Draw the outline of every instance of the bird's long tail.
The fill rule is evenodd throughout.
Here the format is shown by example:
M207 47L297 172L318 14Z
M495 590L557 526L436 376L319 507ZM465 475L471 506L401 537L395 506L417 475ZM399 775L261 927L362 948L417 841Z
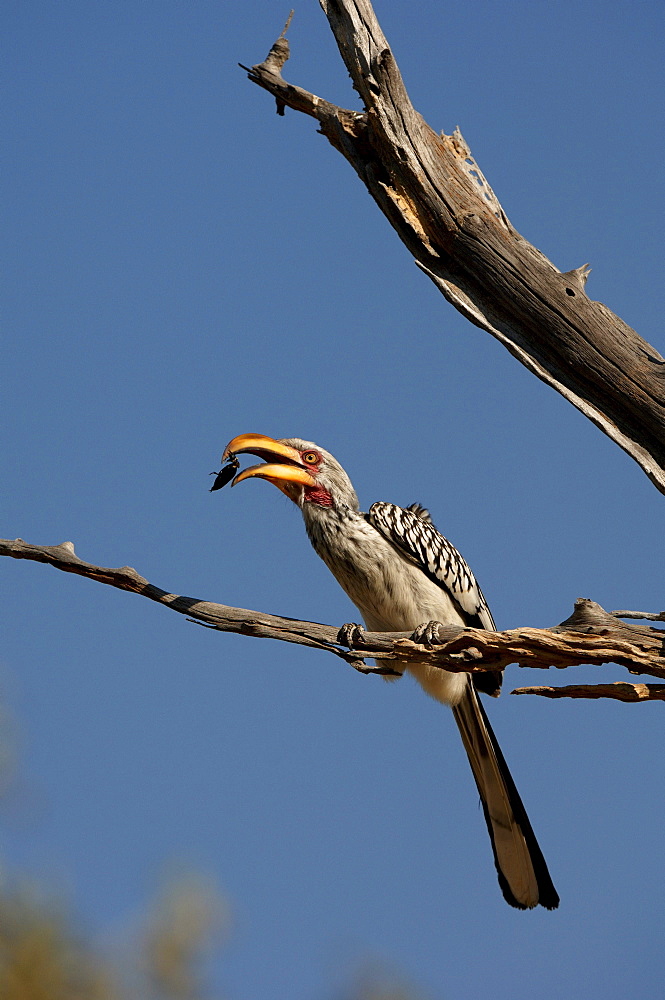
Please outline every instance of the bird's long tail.
M532 908L539 904L549 909L555 909L559 904L559 898L522 802L486 714L473 685L469 683L464 697L453 709L479 792L490 837L500 886L505 899L510 905L522 909Z

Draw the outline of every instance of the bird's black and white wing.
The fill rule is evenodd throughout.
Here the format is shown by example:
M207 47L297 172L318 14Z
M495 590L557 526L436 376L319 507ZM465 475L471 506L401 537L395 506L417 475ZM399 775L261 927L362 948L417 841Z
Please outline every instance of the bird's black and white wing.
M387 502L377 502L372 505L365 516L368 522L426 574L429 578L447 591L469 626L492 630L496 629L489 607L471 569L456 548L436 529L427 510L416 503L406 509Z

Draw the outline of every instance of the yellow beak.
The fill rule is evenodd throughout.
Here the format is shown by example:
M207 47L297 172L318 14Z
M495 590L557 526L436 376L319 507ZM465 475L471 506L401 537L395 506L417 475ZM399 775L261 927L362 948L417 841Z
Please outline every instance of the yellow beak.
M285 493L290 499L294 500L294 485L315 486L316 481L302 464L300 453L295 449L267 436L256 434L244 434L236 437L227 445L222 456L222 462L238 454L246 453L255 455L264 460L265 464L253 466L245 470L235 477L232 484L234 486L246 479L255 477L262 478L272 483Z
M257 434L243 434L233 438L226 447L222 456L222 462L226 461L232 455L243 453L249 453L265 459L281 457L288 459L290 463L294 462L298 465L302 465L299 452L268 436Z

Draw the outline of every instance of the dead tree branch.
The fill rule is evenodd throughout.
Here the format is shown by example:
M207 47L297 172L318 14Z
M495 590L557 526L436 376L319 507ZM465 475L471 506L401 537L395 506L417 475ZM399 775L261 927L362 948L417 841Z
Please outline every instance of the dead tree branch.
M608 698L625 702L660 701L665 700L665 685L653 684L631 684L623 682L618 682L611 684L585 685L573 685L556 687L538 686L513 689L512 694L533 694L553 699L560 698L572 698L593 699Z
M585 292L587 265L563 273L514 229L458 130L451 135L437 134L412 106L400 73L369 0L320 0L355 88L364 104L363 113L341 108L285 81L280 73L290 51L283 32L265 61L246 70L250 79L275 97L280 115L286 106L316 118L325 137L350 163L417 263L444 295L470 321L493 335L530 371L559 392L635 459L659 490L665 493L665 359L603 304L589 299Z
M613 662L623 666L631 673L665 678L665 631L648 626L626 624L606 612L592 600L579 599L572 616L561 624L549 629L522 628L499 632L468 628L441 627L440 631L441 645L431 648L413 642L406 633L364 633L364 639L351 651L338 643L338 628L214 603L171 593L153 585L130 567L108 568L85 562L76 555L71 541L55 546L38 546L17 540L0 540L0 555L46 563L60 570L143 596L210 628L262 638L278 639L332 652L363 672L392 673L391 660L426 662L450 671L476 672L503 669L514 662L523 667L548 668ZM618 697L602 693L609 685L598 685L599 697ZM543 693L540 689L522 689L521 693ZM366 664L367 657L379 661L375 667Z

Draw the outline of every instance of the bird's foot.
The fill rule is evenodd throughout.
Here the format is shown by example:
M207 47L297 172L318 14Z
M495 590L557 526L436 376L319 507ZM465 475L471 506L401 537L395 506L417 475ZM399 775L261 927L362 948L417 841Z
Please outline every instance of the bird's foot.
M339 630L337 637L337 642L341 645L347 646L350 650L353 648L364 641L365 631L359 624L353 623L345 623Z
M442 623L435 621L429 621L417 627L414 631L411 637L412 641L423 645L432 646L441 644L441 640L439 634L439 628L442 627Z

